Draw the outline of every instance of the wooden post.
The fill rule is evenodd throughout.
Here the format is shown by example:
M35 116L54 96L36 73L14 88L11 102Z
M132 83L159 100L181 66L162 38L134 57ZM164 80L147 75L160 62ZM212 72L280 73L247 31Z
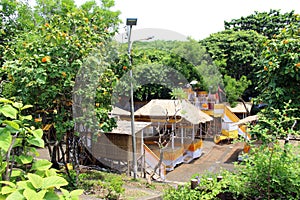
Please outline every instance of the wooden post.
M223 177L221 176L217 176L217 182L220 182L221 181Z
M183 137L183 130L184 132L183 127L181 127L181 144L183 145L184 142Z
M198 185L198 180L196 179L191 179L191 189L196 189L196 188Z
M193 123L192 136L192 141L194 141L195 137L195 125Z
M213 178L207 178L208 181L213 181Z
M172 149L174 149L174 133L175 127L174 129L174 124L172 124L171 138L172 142L171 140L172 144Z
M144 131L142 128L141 135L141 139L140 137L141 141L141 154L140 152L142 160L141 163L142 167L141 165L141 174L142 172L142 175L145 170L145 161L144 146Z
M202 123L200 123L200 137L202 140Z

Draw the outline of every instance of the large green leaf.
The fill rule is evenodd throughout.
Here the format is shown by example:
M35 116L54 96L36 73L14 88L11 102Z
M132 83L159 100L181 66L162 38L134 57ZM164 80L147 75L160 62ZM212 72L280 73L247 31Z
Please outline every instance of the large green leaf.
M1 98L0 99L0 103L14 103L12 101L7 99Z
M25 199L23 195L18 191L16 191L12 193L5 199L8 200L24 200Z
M14 102L12 105L16 108L21 109L23 106L23 104L18 102Z
M20 169L13 169L11 175L11 177L20 177L22 175L23 171Z
M2 164L0 166L0 174L1 174L6 170L7 162L2 162Z
M32 105L26 105L22 107L21 110L27 109L33 107Z
M22 164L28 164L32 162L33 160L33 156L29 155L21 155L17 158L19 158Z
M33 165L31 169L34 170L38 170L42 171L50 169L50 168L52 165L53 164L49 161L44 159L40 160L37 160L37 161L33 163Z
M15 187L17 186L13 183L9 181L0 181L0 185L1 184L7 185L11 187Z
M9 146L10 146L12 141L12 137L10 133L4 128L0 128L0 148L4 150L4 151L8 151Z
M0 113L1 113L6 117L13 118L11 119L16 119L18 111L10 105L5 105L2 107L0 107Z
M71 197L74 197L79 196L83 194L84 190L80 189L76 189L78 190L74 190L70 192Z
M35 137L40 138L42 138L43 134L43 130L41 129L36 129L38 130L33 130L32 133Z
M57 175L56 171L57 173L57 170L53 168L50 169L45 171L46 176L48 177L52 176L56 176Z
M23 120L32 120L32 115L29 115L25 116L20 116L20 119Z
M29 173L28 174L28 178L32 185L37 189L41 188L43 184L43 178L35 174Z
M14 188L7 186L3 186L1 190L1 193L4 195L12 193L16 191L16 188Z
M29 186L29 182L27 180L25 181L18 181L17 184L17 188L20 189L24 189L30 187L28 188L34 189L31 183Z
M60 200L59 196L53 191L49 191L45 194L44 199L49 200Z
M44 146L44 140L41 138L33 137L31 137L27 139L27 141L28 143L37 147L39 147L43 148Z
M2 124L5 124L18 131L20 127L19 128L19 124L13 121L6 120L2 122L4 123Z
M51 188L61 188L59 187L68 185L68 183L64 178L56 176L52 176L44 178L44 180L42 188L46 189Z
M47 191L43 190L39 192L37 192L29 188L26 188L23 193L24 197L28 200L32 200L36 199L36 200L40 199L44 199L44 197L46 192Z

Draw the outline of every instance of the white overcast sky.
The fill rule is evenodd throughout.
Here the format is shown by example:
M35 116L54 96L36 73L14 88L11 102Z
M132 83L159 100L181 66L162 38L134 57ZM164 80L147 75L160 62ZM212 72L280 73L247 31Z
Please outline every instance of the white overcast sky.
M115 0L115 6L112 10L120 10L121 12L120 18L123 20L122 28L125 24L126 18L138 18L136 29L153 28L157 28L171 30L198 40L207 37L212 33L224 30L224 21L228 21L252 14L255 11L270 11L270 9L280 9L283 13L295 10L295 12L300 14L300 0ZM86 0L74 0L79 4L80 4Z

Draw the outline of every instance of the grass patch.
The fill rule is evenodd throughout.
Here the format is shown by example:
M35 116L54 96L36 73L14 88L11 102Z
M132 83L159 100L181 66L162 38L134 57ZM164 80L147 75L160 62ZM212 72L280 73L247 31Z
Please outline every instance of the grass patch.
M100 171L94 170L85 170L80 173L78 177L78 181L76 185L75 184L76 189L84 189L84 194L94 196L105 199L136 199L138 198L152 196L156 194L162 194L164 190L170 187L168 184L159 182L153 182L150 185L146 180L142 178L134 179L123 174L118 174ZM76 179L76 175L75 171L71 171L73 182L74 183Z

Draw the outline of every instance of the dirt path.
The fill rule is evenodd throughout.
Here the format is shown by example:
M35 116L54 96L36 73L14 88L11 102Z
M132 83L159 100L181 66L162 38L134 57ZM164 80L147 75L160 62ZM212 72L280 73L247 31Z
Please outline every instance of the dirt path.
M202 174L206 172L218 173L222 169L233 170L234 168L233 162L237 160L238 154L243 148L243 143L216 145L213 141L208 139L209 140L204 140L203 147L203 155L199 158L188 164L182 164L176 167L174 171L169 172L167 175L167 181L188 182L194 174Z

